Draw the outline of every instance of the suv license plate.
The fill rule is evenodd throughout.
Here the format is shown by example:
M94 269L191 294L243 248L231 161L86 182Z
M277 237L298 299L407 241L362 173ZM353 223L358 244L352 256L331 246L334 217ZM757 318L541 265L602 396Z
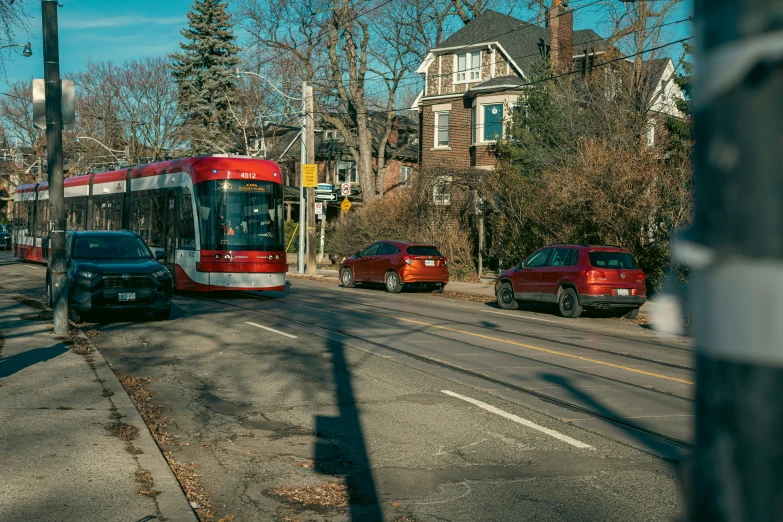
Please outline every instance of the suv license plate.
M435 266L435 261L433 260L425 260L425 266Z
M629 296L629 290L627 289L617 289L617 296Z
M134 293L119 293L118 296L118 300L122 302L133 301L137 300L136 299L136 294Z

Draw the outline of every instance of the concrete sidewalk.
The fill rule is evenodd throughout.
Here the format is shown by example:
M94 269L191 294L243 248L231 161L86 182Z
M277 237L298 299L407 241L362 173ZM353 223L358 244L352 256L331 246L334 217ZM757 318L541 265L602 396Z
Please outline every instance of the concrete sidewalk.
M18 303L8 291L0 290L0 449L0 518L4 521L130 521L149 520L196 521L195 516L177 481L135 407L104 359L85 342L80 350L53 335L50 322L38 317L40 311ZM132 434L129 441L114 434L118 432Z
M481 282L465 282L451 281L446 285L444 290L447 295L450 292L490 298L495 299L494 279L483 278ZM339 281L339 273L335 266L335 269L318 268L315 277L319 279ZM296 272L296 265L289 265L289 271L287 275L292 278L303 277L313 277L311 276L302 276ZM640 314L650 315L651 305L649 301L640 308Z

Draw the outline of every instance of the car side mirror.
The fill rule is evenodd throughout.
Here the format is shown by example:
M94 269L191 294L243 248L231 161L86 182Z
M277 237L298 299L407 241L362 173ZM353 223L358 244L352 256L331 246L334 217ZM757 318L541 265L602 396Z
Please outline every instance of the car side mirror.
M355 257L360 258L361 256L361 252L357 251L355 254Z
M160 262L165 260L167 256L166 252L158 251L155 255L155 259Z

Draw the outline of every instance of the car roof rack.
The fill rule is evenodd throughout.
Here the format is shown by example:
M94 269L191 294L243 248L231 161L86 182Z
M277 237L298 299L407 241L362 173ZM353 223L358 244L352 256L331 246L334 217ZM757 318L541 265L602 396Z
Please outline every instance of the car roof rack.
M547 247L558 246L566 246L564 245L572 246L589 247L590 245L583 243L566 242L563 242L559 243L555 243L547 245Z

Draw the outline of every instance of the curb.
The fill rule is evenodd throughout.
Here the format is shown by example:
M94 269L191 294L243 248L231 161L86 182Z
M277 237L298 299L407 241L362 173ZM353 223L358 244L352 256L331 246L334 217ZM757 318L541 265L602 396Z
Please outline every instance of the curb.
M100 379L104 380L103 386L114 394L111 398L119 414L123 415L123 422L138 428L138 438L132 442L144 452L136 456L141 467L149 472L152 477L155 488L160 492L155 498L162 520L181 522L197 522L198 518L189 503L181 486L176 478L160 448L155 441L148 427L109 364L100 352L84 333L81 329L77 329L79 336L88 343L100 357L94 360L94 370Z

